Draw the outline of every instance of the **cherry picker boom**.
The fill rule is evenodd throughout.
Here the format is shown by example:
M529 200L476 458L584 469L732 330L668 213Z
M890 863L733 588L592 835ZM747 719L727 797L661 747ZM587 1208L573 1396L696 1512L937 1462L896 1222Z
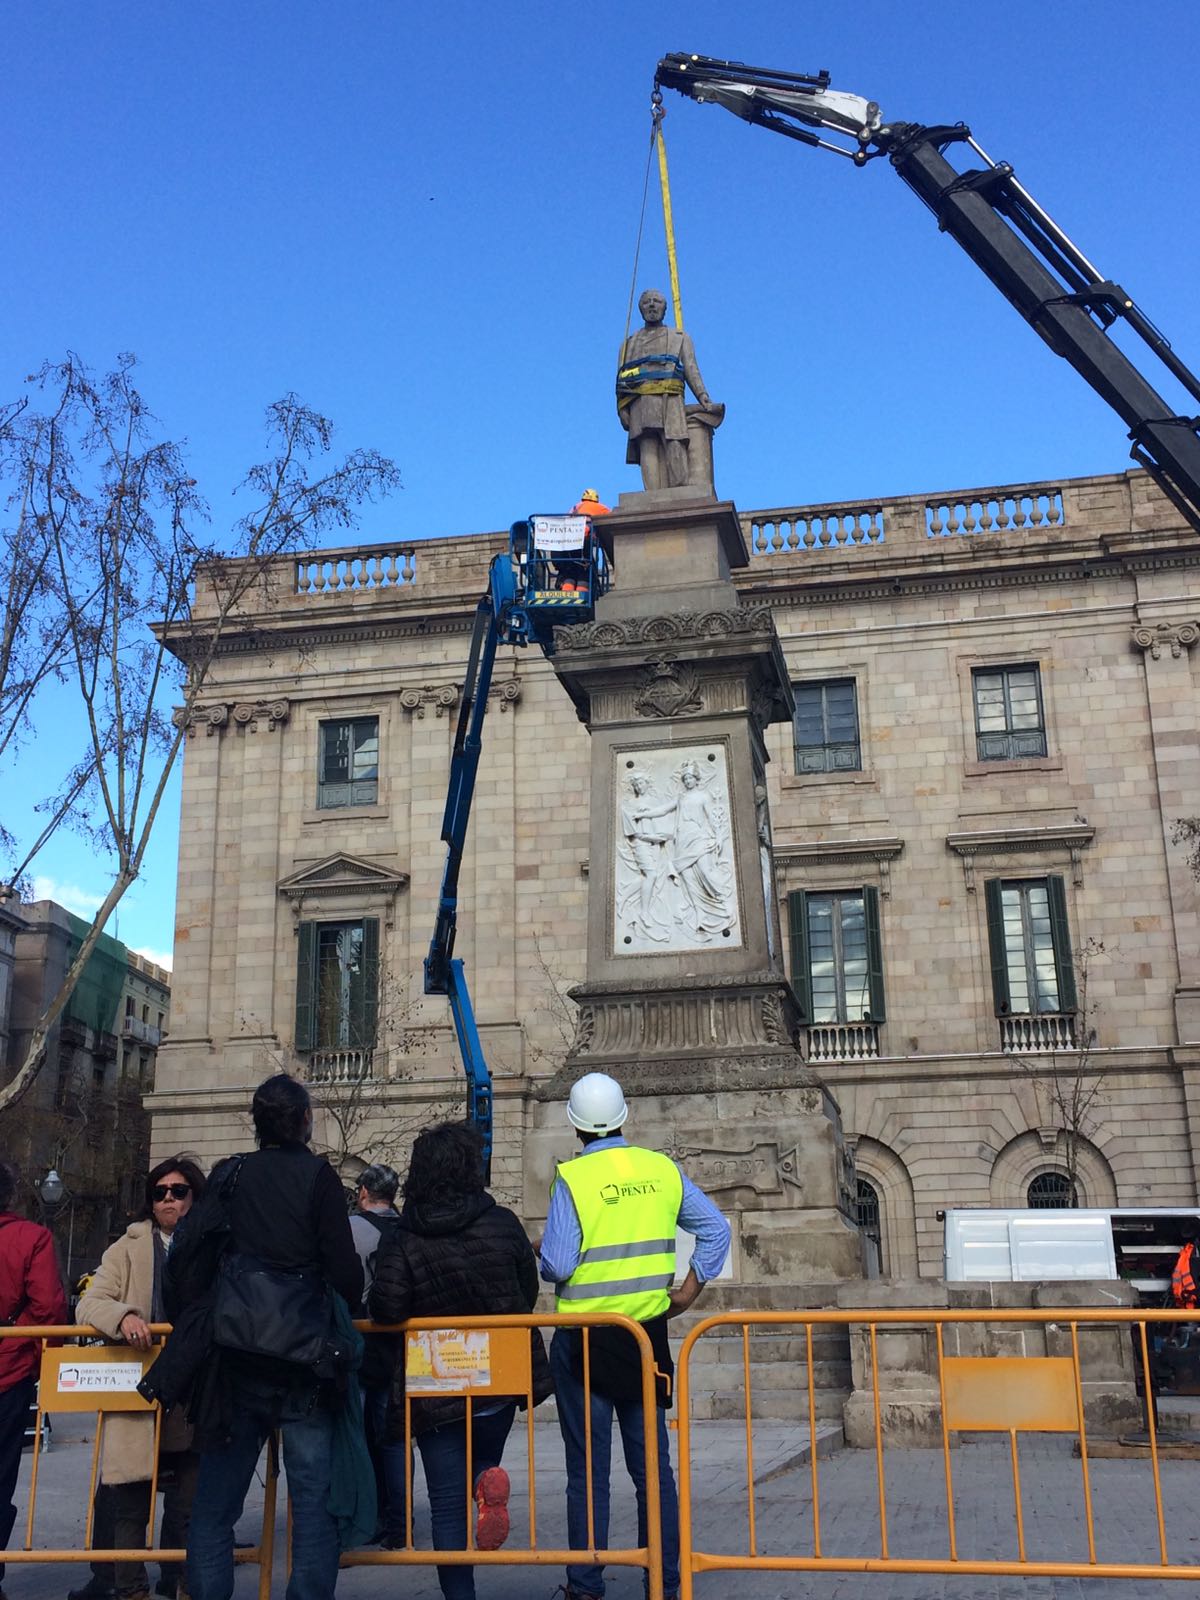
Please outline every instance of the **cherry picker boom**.
M608 590L611 569L588 516L534 516L511 527L508 550L496 555L490 564L488 586L476 609L452 753L448 792L441 833L447 849L434 933L424 965L424 992L447 996L467 1079L467 1118L483 1134L485 1167L490 1168L493 1121L492 1080L480 1039L462 960L454 955L458 909L458 886L482 745L482 736L497 648L502 644L524 647L536 644L549 659L554 653L554 628L593 620L595 601Z
M659 61L654 89L666 86L700 102L712 101L747 121L819 148L851 158L858 167L882 155L934 214L942 231L949 233L1055 352L1065 358L1126 423L1133 446L1130 454L1151 476L1193 528L1200 529L1200 419L1176 414L1110 337L1108 329L1123 320L1145 343L1193 398L1200 403L1200 382L1122 287L1103 276L1018 182L1010 164L991 160L964 124L930 126L884 121L877 102L831 89L828 71L802 75L676 52ZM959 173L942 152L956 144L968 145L984 166ZM821 137L815 130L844 136L848 144Z

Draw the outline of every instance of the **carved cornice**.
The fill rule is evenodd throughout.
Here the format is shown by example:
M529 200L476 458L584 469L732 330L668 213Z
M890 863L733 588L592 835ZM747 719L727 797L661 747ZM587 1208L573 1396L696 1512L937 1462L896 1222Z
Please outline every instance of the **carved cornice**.
M896 836L875 839L823 840L798 845L792 844L774 846L772 856L776 868L826 866L830 865L874 863L878 865L880 876L880 891L884 898L890 898L890 866L903 850L904 842Z
M1138 624L1131 629L1131 641L1134 647L1148 653L1153 660L1159 660L1164 649L1168 649L1172 657L1177 659L1190 650L1200 637L1200 628L1194 620L1181 623L1160 622L1152 625Z
M290 715L290 703L284 698L249 702L212 702L204 704L194 703L191 707L177 708L172 714L172 725L185 729L188 737L193 737L198 727L203 727L207 736L218 734L231 725L244 731L255 732L264 726L266 731L272 731L286 723Z
M293 910L299 915L300 903L306 895L318 895L322 898L344 896L383 895L390 898L409 883L409 874L339 852L309 867L305 867L279 880L277 891L293 902Z
M1090 846L1095 838L1095 827L1082 823L1074 825L988 830L947 834L947 848L962 858L967 892L975 892L974 862L977 856L992 856L1028 853L1041 854L1054 851L1065 851L1070 856L1073 883L1078 887L1083 884L1082 850Z
M584 650L614 648L637 644L664 644L679 641L705 641L732 636L758 635L769 636L774 633L773 615L770 606L760 605L699 613L687 611L633 618L605 620L555 629L555 642L560 651L567 653Z

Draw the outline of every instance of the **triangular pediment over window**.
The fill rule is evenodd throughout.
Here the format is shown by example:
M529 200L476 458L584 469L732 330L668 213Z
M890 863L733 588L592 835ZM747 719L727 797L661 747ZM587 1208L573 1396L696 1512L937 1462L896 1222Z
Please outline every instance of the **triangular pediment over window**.
M311 866L306 867L280 880L277 886L279 892L291 899L300 899L307 895L334 896L341 894L361 896L366 892L392 895L405 887L410 879L407 873L342 853L337 853Z

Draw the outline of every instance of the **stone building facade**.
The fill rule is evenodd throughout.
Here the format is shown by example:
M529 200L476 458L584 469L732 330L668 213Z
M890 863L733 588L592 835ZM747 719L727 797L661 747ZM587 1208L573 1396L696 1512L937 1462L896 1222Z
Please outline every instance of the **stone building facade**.
M46 1064L17 1106L4 1113L1 1132L6 1156L17 1164L25 1181L24 1204L32 1216L38 1214L37 1184L53 1168L65 1185L65 1198L46 1215L56 1228L70 1277L95 1264L113 1234L121 1231L141 1202L150 1141L150 1119L143 1101L154 1087L157 1050L169 1024L171 974L106 934L101 936L62 1015L48 1033ZM16 1072L25 1055L30 1034L58 990L89 925L51 900L20 903L10 899L0 911L13 924L12 991L6 1054L0 1057L4 1082Z
M796 723L768 730L774 863L805 1054L833 1090L856 1162L863 1222L889 1275L939 1274L943 1207L1078 1200L1083 1204L1195 1204L1200 1173L1200 904L1173 822L1200 809L1194 646L1200 637L1200 541L1141 472L1095 478L742 514L753 558L735 577L742 604L771 606L797 697ZM369 1158L397 1158L421 1119L462 1105L462 1080L445 1003L422 995L421 967L435 915L449 754L472 614L501 533L416 544L329 551L276 564L227 633L186 744L172 1022L151 1099L156 1154L187 1145L212 1160L247 1139L248 1088L274 1066L296 1063L321 1092L323 1143L349 1171ZM498 664L462 887L459 942L496 1085L495 1188L534 1223L547 1202L524 1157L532 1095L561 1064L576 1031L568 989L583 976L588 862L588 736L544 659L512 649ZM694 1156L705 1186L737 1185L739 1151Z

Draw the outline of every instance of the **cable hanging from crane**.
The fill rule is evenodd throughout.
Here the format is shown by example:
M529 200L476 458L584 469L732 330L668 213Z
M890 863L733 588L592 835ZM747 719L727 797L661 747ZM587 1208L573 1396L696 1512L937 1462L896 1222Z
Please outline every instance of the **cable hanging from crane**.
M665 115L661 91L656 83L652 96L651 112L652 126L645 170L624 338L628 340L636 291L651 168L656 154L659 175L672 302L676 327L682 331L683 321L668 165L662 125Z

